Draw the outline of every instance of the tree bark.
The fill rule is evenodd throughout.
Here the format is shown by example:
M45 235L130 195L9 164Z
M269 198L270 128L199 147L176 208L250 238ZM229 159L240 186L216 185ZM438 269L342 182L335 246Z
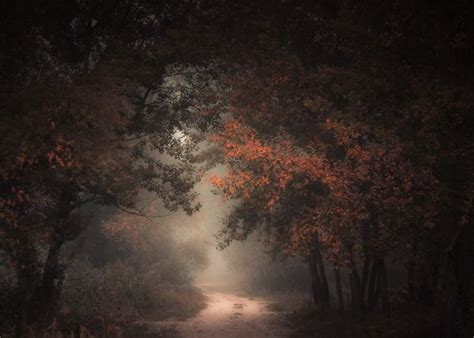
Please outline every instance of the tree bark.
M344 312L344 302L343 297L341 284L340 273L339 268L334 268L335 276L336 290L338 302L338 311L342 313Z
M323 260L320 248L319 238L316 242L315 249L315 258L317 263L317 267L319 271L320 282L321 286L321 304L324 306L329 306L329 289Z
M47 327L51 322L54 317L58 300L60 293L60 281L63 276L63 269L60 263L60 252L65 239L58 235L52 242L49 249L47 258L44 266L42 279L40 284L36 291L34 308L31 314L30 320L37 321L43 327Z
M43 268L43 272L41 282L36 288L28 316L29 322L36 322L41 328L45 328L49 326L55 314L57 303L60 293L60 289L64 271L60 263L60 257L61 249L66 240L71 240L77 237L80 232L80 228L75 228L79 225L73 222L70 217L75 207L75 195L74 191L64 190L61 195L61 202L58 206L56 217L53 224L55 224L51 239L47 257Z
M381 299L382 309L385 313L390 314L390 306L388 289L387 276L385 261L384 259L381 259L379 265L379 275L380 287Z
M363 300L365 299L367 291L369 276L370 267L371 263L371 259L366 255L366 257L364 261L362 276L361 287L362 291L362 295L361 296Z
M312 292L313 300L314 304L320 304L321 300L321 287L320 278L316 262L315 261L314 253L312 253L309 258L309 265L312 281Z
M16 334L18 337L22 337L27 334L28 320L28 316L32 306L32 301L35 293L35 289L37 282L39 278L39 274L35 271L31 269L18 267L17 270L18 290L17 291L19 296L20 302L19 310L17 315L16 326Z
M367 309L371 312L376 305L377 301L377 291L378 279L379 261L375 259L372 261L369 278L368 284L368 288L366 297Z
M443 314L441 326L441 333L443 337L452 338L458 337L471 336L474 328L472 317L472 310L474 306L474 248L473 244L474 238L474 227L472 223L473 215L473 197L474 195L472 186L467 191L465 200L463 213L460 218L460 222L451 242L447 248L447 271L446 275L448 288L446 300L443 306Z
M425 265L429 267L425 271L421 271L419 276L420 282L417 287L416 298L419 303L427 305L433 305L433 297L435 289L438 283L439 274L440 256L440 252L439 248L435 248L433 253L427 255L425 261Z
M356 268L355 266L351 269L350 276L351 288L352 300L354 316L355 317L357 318L361 316L363 312L363 308L361 296L361 285L359 276Z
M18 243L14 251L15 264L17 279L17 292L20 302L16 320L16 336L21 337L27 334L28 320L28 314L30 310L36 287L40 279L40 273L38 269L37 253L35 248L29 239L28 235L21 231L15 233Z
M316 241L311 254L309 258L309 262L312 279L313 300L315 304L320 304L326 307L330 306L329 305L329 289L325 271L325 269L320 250L319 241Z
M324 264L322 259L320 256L319 265L320 273L322 285L322 304L325 306L329 307L330 303L329 289L327 280L325 270Z
M415 281L415 264L416 250L414 245L412 255L409 260L407 266L407 289L408 297L409 301L414 301L415 299L416 292Z

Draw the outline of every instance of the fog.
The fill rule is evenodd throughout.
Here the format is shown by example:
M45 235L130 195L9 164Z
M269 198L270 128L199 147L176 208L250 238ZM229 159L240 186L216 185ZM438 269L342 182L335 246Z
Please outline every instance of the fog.
M213 187L204 177L202 181L196 185L195 190L198 194L199 201L202 205L199 211L190 216L182 213L168 217L162 220L160 226L174 228L176 232L176 236L181 239L190 239L199 243L198 245L204 248L208 258L206 267L199 271L195 278L195 284L199 286L204 285L213 285L233 283L236 279L231 277L232 270L225 258L224 252L217 249L216 234L222 226L222 221L231 206L225 203L220 196L213 193ZM225 173L225 167L221 167L213 170L213 172L220 173Z
M275 0L244 1L210 0L115 0L39 1L15 0L0 6L0 301L0 336L41 338L270 337L411 338L472 336L474 319L473 135L472 131L474 68L474 1Z

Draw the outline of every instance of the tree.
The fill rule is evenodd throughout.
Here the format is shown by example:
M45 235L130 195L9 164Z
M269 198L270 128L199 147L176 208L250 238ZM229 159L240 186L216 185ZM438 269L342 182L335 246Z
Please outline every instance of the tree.
M302 221L294 227L294 232L306 231L305 240L309 243L319 243L323 228L338 251L344 250L348 256L342 259L352 270L356 292L362 304L369 283L368 306L373 307L374 292L380 294L375 287L385 278L382 274L377 282L376 271L383 271L384 259L388 253L405 246L404 241L426 241L432 232L439 199L439 185L435 173L437 134L426 134L427 128L413 133L413 121L409 117L418 114L405 88L399 87L406 79L392 77L391 68L396 66L392 59L383 64L371 54L371 69L355 60L345 65L319 65L316 70L304 66L295 55L281 47L270 56L264 45L249 63L245 61L230 76L227 84L232 89L227 103L231 114L239 122L238 126L225 126L222 134L216 139L231 169L223 180L214 179L215 185L224 192L224 197L242 199L242 203L231 216L224 231L229 238L244 239L258 225L275 232L285 227L260 208L271 208L280 195L292 196L284 200L289 206L283 222L291 223L292 218L306 218L295 215L297 210L313 209L312 213L320 213L316 227L311 221ZM303 199L297 196L288 181L297 181L299 191L304 186L293 177L295 171L311 182ZM313 207L305 204L317 189L329 191ZM366 257L361 279L355 266ZM307 154L309 162L298 162L295 157L300 153ZM314 167L324 162L320 172L305 167L310 161ZM420 79L409 79L412 90L418 88ZM330 224L324 227L331 209ZM416 144L418 137L423 137L424 143ZM274 161L283 163L282 168L275 165ZM400 100L400 95L407 95L407 100ZM443 118L439 115L436 119L442 124ZM407 110L404 116L399 114L400 110ZM431 110L427 116L439 114ZM282 154L282 158L276 158L275 153ZM304 207L296 206L297 202L303 203ZM250 137L246 126L252 129ZM387 84L386 77L394 80ZM289 142L293 147L285 148ZM244 201L252 196L251 202ZM420 239L422 232L427 236ZM258 163L263 158L265 164ZM266 38L273 39L269 33ZM331 181L326 178L337 177ZM268 205L261 204L266 200Z
M86 225L81 219L79 209L90 203L114 206L124 212L153 217L144 213L137 197L140 192L147 191L156 195L170 211L181 208L190 214L199 208L192 189L199 176L189 161L195 145L195 139L179 140L176 133L207 127L214 117L199 114L189 108L194 99L189 88L168 85L166 65L171 64L170 58L178 54L175 42L180 36L170 36L166 43L160 33L165 27L157 24L158 7L137 1L112 3L65 3L62 9L66 16L56 15L55 8L34 8L29 13L34 19L24 28L30 33L20 36L22 43L29 43L32 36L37 42L23 64L18 64L20 71L15 74L2 65L2 72L9 75L7 97L2 108L1 128L4 135L0 150L2 155L1 214L2 249L7 251L18 278L19 310L17 326L19 335L27 324L36 322L43 327L50 324L61 288L64 269L60 262L60 253L64 243L77 237ZM175 15L177 22L186 6L170 7L176 13L160 12L164 23ZM4 52L8 60L19 52L12 46ZM44 72L37 74L38 64L44 67ZM76 57L68 58L70 52L77 53ZM47 253L44 260L41 253L44 249Z

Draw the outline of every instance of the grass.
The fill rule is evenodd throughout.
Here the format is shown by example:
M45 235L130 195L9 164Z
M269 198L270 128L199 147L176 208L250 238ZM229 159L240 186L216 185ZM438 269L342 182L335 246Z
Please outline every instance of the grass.
M350 311L350 304L346 304L347 311L343 313L338 312L334 306L330 308L319 308L314 306L308 293L298 292L286 292L261 295L273 301L266 306L268 310L273 312L286 313L288 327L292 329L292 337L304 338L308 337L341 338L405 338L438 337L439 333L440 314L436 307L430 307L412 303L397 302L392 304L392 310L390 316L380 312L375 312L368 314L357 320L353 317Z
M390 316L386 314L374 312L356 320L349 312L341 313L333 309L326 309L304 308L292 313L288 317L288 323L294 328L294 333L293 337L314 337L337 338L405 338L438 337L439 316L436 310L415 304L405 304L403 305L397 305L393 310Z
M178 286L166 285L155 288L151 293L150 297L153 301L154 305L154 309L144 316L145 319L150 320L162 320L173 317L179 319L185 319L193 317L206 308L207 304L206 300L206 296L202 293L200 289L188 286Z
M116 316L108 314L93 316L87 320L83 317L78 317L74 312L73 308L66 313L60 312L54 322L46 331L31 328L25 337L32 338L51 338L68 337L75 338L106 337L110 338L155 337L171 337L175 331L173 326L163 326L154 322L168 318L185 319L195 316L207 306L206 298L200 289L189 286L182 286L166 284L156 286L148 296L147 308L144 308L142 313L132 316ZM2 337L14 337L13 330L8 328L7 332L0 333Z

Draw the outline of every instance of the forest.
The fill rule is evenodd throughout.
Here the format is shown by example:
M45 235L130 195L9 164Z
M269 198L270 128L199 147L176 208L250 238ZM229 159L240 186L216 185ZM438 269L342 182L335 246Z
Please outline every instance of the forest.
M468 0L235 0L65 0L35 1L19 0L0 3L0 337L82 338L95 337L283 337L357 338L432 337L460 338L474 336L474 226L473 222L474 168L474 3Z

